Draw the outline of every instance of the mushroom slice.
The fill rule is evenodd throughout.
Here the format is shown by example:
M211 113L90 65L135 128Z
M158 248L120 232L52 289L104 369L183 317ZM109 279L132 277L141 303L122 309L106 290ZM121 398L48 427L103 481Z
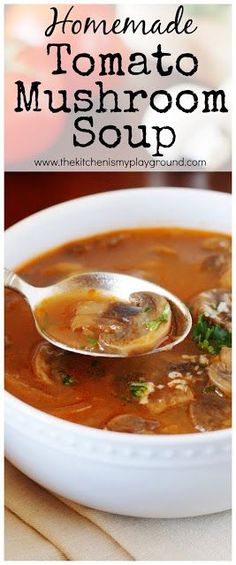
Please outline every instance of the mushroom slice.
M131 414L122 414L115 417L108 421L106 428L111 431L120 432L130 433L147 434L155 434L159 426L159 422L154 420L149 420L142 417Z
M197 430L201 432L210 431L227 428L231 426L231 406L229 401L224 398L214 395L214 396L209 394L205 397L203 397L199 400L190 404L190 416L194 425Z
M225 271L228 265L228 261L223 253L220 253L216 254L210 255L203 261L202 266L202 268L205 272L205 270L210 271L214 271L222 273Z
M213 236L208 238L203 241L202 247L205 249L209 250L222 251L226 253L229 253L231 248L231 243L230 239L226 239L221 237L217 237Z
M191 390L191 388L183 384L178 383L174 383L175 387L171 388L165 387L165 389L161 390L159 396L153 400L148 403L147 408L150 411L151 415L159 414L163 412L168 409L173 408L189 403L193 400L194 396Z
M222 347L220 354L220 361L225 364L229 371L230 370L231 372L232 368L232 349L228 347L224 346L225 347Z
M227 289L211 289L202 292L192 299L191 303L192 307L192 312L193 318L197 318L199 314L202 314L205 318L209 319L211 323L220 325L229 331L231 331L232 327L231 322L231 311L232 305L231 292Z
M231 352L231 350L225 347L224 350L229 350L222 352L220 356L222 360L220 362L212 363L207 369L209 377L211 382L215 385L227 396L231 396L231 384L232 380L231 373L231 361L228 351Z
M89 300L87 301L82 301L77 305L75 314L71 321L71 329L74 331L84 328L88 326L89 327L96 325L100 316L102 316L105 311L107 307L107 303L93 300Z
M141 308L143 313L156 313L157 309L158 310L160 314L162 310L162 304L164 300L166 304L167 302L164 298L154 293L150 292L135 292L137 293L132 293L130 296L130 301L132 305L133 303L136 307Z
M130 294L130 303L113 303L106 311L104 315L104 319L99 322L100 333L98 341L101 349L106 351L117 352L124 356L131 355L135 353L141 353L152 350L163 342L170 332L172 319L171 308L166 299L153 293L144 292Z
M212 271L219 274L219 283L222 288L231 288L231 258L229 253L220 252L222 253L218 253L210 255L203 261L202 265L202 269L208 271Z
M61 358L64 356L64 352L59 350L52 345L46 342L40 342L35 351L32 362L34 372L36 377L43 383L52 385L51 384L55 383L55 379L60 381L58 378Z

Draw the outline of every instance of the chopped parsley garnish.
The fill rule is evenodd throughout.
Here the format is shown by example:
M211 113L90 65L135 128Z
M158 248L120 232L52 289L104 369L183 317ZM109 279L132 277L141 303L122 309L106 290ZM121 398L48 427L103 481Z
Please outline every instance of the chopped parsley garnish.
M192 338L197 344L200 348L205 350L209 353L213 355L218 354L221 350L223 346L232 347L232 334L227 330L216 324L209 324L204 318L202 313L198 317L197 323L193 326L192 331Z
M147 384L149 384L144 381L146 380L141 380L137 382L131 382L130 385L130 391L131 393L134 397L139 399L146 393L147 389Z
M98 339L96 337L88 336L88 339L87 337L89 345L93 347L96 347L98 343Z
M146 382L146 381L142 379L139 381L135 382L131 382L129 386L131 394L142 404L144 404L148 402L148 397L150 393L154 392L155 388L153 383L151 382Z
M152 310L151 306L146 306L145 308L144 306L143 312L146 313L150 312Z
M62 381L63 385L68 386L72 385L74 382L74 381L73 377L65 373L62 373Z
M170 310L170 306L167 304L166 304L163 310L162 314L155 319L150 321L146 322L146 328L150 331L155 331L159 328L160 324L167 321L168 319L169 314Z

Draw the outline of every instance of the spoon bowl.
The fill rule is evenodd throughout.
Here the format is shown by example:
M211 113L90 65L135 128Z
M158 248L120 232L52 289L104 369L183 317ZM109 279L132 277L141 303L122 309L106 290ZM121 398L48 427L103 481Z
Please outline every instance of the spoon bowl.
M161 344L154 349L139 353L135 352L134 356L144 355L169 350L184 340L190 331L192 326L192 319L189 311L186 305L177 297L167 290L149 281L128 275L109 272L91 272L74 275L52 285L45 287L36 287L26 282L14 272L5 269L5 273L4 282L6 287L10 288L22 294L30 306L38 332L42 335L42 337L57 347L76 353L101 357L126 357L119 352L106 352L81 349L60 341L46 331L40 324L38 319L35 315L35 311L39 304L44 300L63 293L69 293L75 290L87 290L94 289L105 294L107 297L114 296L121 301L128 301L130 297L133 293L147 292L154 293L164 298L169 302L172 312L175 317L177 329L173 340L169 342Z

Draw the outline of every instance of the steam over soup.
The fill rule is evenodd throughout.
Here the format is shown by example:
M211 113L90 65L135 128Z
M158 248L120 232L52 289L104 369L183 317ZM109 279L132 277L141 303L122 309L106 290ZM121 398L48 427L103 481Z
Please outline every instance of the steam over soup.
M23 265L17 272L30 283L39 286L50 285L70 275L90 271L111 271L125 273L152 281L169 290L187 304L193 316L193 330L186 340L172 350L141 357L128 357L121 359L96 358L63 351L43 340L37 331L29 308L22 296L11 290L6 291L6 389L20 399L42 410L61 418L89 426L120 432L147 434L174 434L200 432L226 428L231 425L231 291L230 236L200 231L172 228L157 228L107 233L66 244ZM94 312L94 304L99 304L99 300L94 301L85 296L81 301L75 295L70 306L70 331L83 335L84 347L97 348L100 336L94 335L94 319L109 308L110 319L114 320L118 306L115 301L107 305L100 296L101 313ZM142 311L135 313L137 323L145 317L145 332L150 333L155 314L142 306ZM56 318L60 314L60 327L67 331L66 309L61 305L56 311ZM45 324L50 324L52 320L45 319ZM140 303L132 306L140 308ZM109 337L109 331L104 333Z

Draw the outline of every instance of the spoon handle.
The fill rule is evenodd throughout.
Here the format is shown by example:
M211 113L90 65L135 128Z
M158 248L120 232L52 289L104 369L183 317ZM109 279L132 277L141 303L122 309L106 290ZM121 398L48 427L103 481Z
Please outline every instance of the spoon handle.
M15 273L5 268L4 271L4 285L5 287L14 289L18 290L19 278ZM16 287L17 285L17 289Z
M24 295L25 297L28 296L28 292L27 292L29 285L15 273L5 268L4 271L4 286L11 289L15 290L20 293Z

